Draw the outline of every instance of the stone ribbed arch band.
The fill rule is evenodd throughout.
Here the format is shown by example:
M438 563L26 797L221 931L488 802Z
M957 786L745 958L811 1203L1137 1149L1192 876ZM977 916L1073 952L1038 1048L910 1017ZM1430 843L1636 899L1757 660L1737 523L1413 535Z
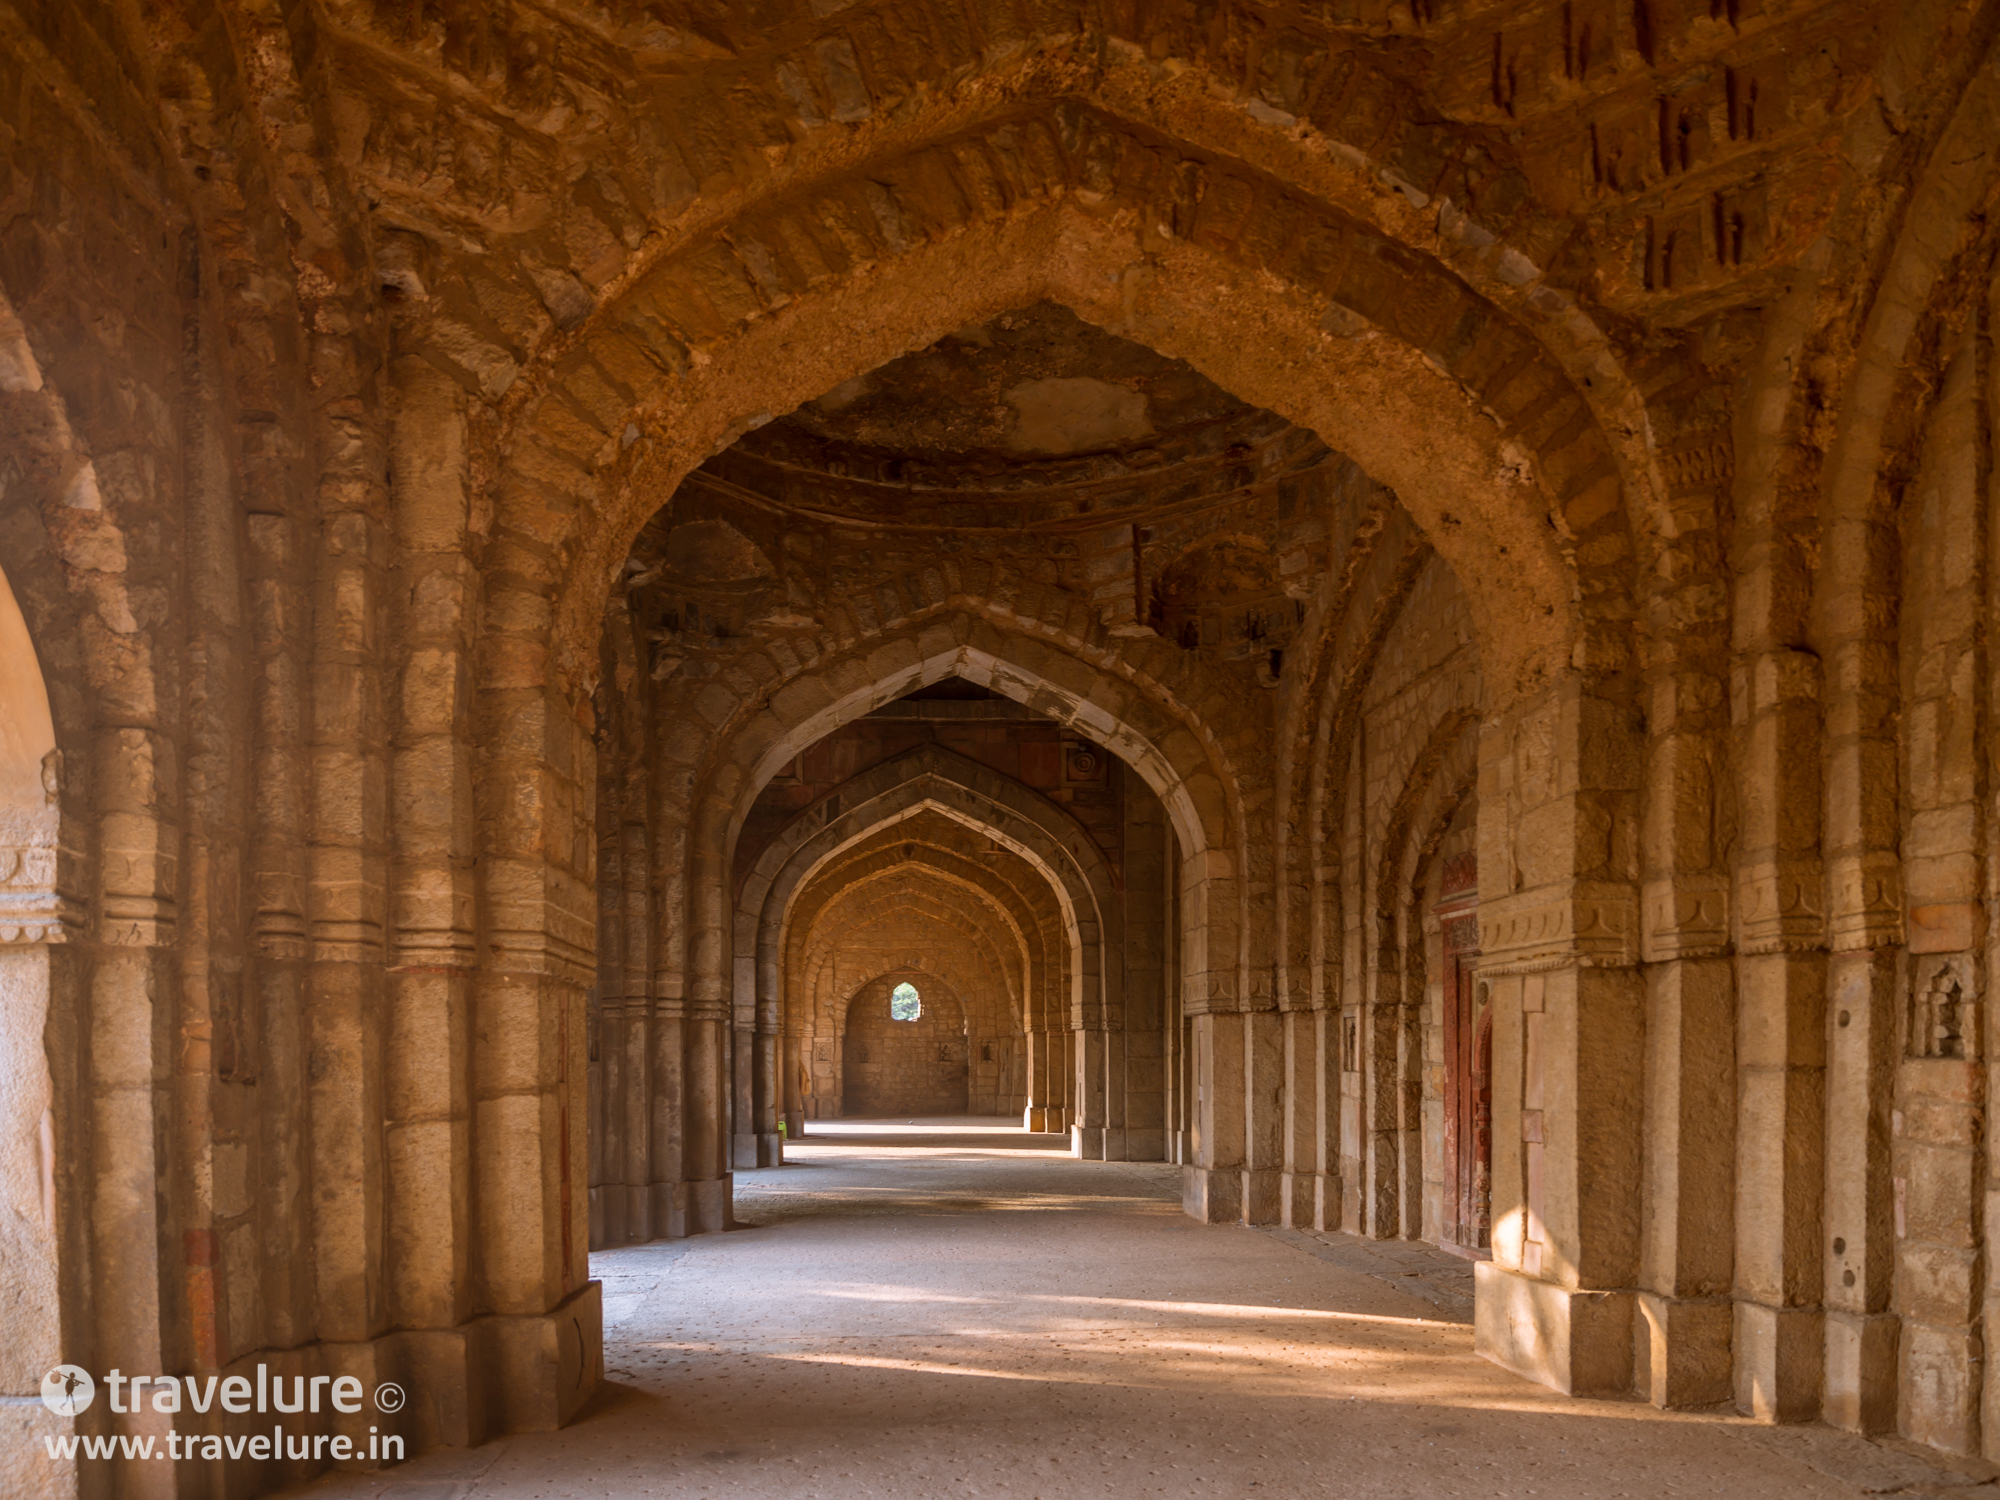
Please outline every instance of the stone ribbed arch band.
M886 825L930 810L986 834L1035 868L1060 907L1081 991L1075 1002L1089 1007L1098 1002L1105 964L1100 951L1117 938L1121 921L1108 868L1090 837L1055 804L983 766L935 746L923 746L861 775L789 827L784 836L763 852L744 884L737 920L738 972L742 976L746 959L754 959L760 1000L777 984L776 964L792 899L827 859ZM756 943L753 953L745 953L752 932Z

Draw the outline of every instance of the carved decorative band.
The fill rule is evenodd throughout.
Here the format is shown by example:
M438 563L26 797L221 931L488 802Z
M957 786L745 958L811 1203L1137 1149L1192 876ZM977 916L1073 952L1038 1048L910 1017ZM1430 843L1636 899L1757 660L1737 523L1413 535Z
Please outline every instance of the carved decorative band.
M1586 967L1631 965L1637 961L1637 914L1632 893L1622 886L1602 889L1579 888L1559 899L1510 899L1482 905L1479 913L1481 973L1528 972L1573 964Z
M54 850L28 849L24 850L0 850L0 858L11 856L11 879L0 887L0 945L24 945L67 941L70 931L82 925L82 905L53 889ZM19 878L29 874L40 875L46 883L39 886L24 886Z
M9 917L0 917L0 946L20 946L67 941L69 929L60 919L41 922L21 922Z
M1647 962L1713 956L1727 951L1730 940L1729 923L1729 883L1725 876L1685 876L1648 884L1643 898L1642 956Z

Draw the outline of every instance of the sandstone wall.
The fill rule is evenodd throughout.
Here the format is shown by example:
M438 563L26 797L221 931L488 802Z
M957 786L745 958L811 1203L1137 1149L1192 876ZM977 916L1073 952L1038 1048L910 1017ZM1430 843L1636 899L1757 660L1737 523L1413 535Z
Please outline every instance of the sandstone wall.
M875 980L856 993L849 1005L843 1037L842 1113L847 1116L938 1115L990 1112L971 1108L970 1058L976 1053L961 1006L947 990L926 980L919 1017L906 1023L890 1016L890 992L908 976Z
M389 1423L419 1448L567 1421L598 1379L590 1245L723 1228L731 1191L840 1080L838 1007L892 970L944 982L979 1023L972 1092L1095 1155L1178 1160L1193 1214L1414 1236L1437 1230L1440 861L1472 854L1492 1059L1492 1259L1479 1268L1478 1348L1558 1388L1839 1424L2000 1458L2000 1387L1987 1354L1992 1204L1994 239L1997 8L1986 2L1648 8L1302 7L780 5L683 24L647 10L18 4L0 15L0 561L40 671L0 679L38 777L10 776L0 908L5 1229L7 1487L27 1494L256 1493L310 1477L321 1461L38 1467L36 1378L55 1353L98 1371L349 1373L426 1392ZM953 677L1021 707L1044 726L997 743L866 727L874 710ZM909 359L961 394L961 463L887 419L923 381L822 401ZM1025 361L1047 342L1097 361L1089 441L1074 447L1041 368L978 384L989 346ZM96 1407L85 1430L164 1430Z

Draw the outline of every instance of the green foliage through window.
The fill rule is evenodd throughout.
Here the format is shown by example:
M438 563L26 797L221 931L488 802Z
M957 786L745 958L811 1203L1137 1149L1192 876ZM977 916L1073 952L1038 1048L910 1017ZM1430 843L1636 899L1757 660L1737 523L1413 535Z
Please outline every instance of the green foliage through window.
M913 985L906 982L894 987L890 997L890 1018L897 1021L916 1021L921 1016L921 1001L919 993Z

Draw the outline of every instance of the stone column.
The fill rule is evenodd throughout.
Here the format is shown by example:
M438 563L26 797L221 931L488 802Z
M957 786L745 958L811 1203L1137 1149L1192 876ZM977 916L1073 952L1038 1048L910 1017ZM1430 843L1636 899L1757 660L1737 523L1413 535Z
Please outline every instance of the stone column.
M789 1031L780 1038L779 1063L781 1078L782 1118L787 1139L795 1143L804 1135L804 1088L811 1066L810 1054L813 1040L810 1036ZM782 1143L778 1161L782 1162Z
M588 872L577 865L593 844L595 764L585 725L590 711L549 678L547 655L495 627L481 644L480 757L473 777L483 843L479 872L482 945L472 987L472 1201L476 1205L474 1277L485 1346L461 1337L489 1417L502 1429L548 1428L566 1421L594 1389L601 1371L601 1308L597 1284L587 1279L587 1162L583 1137L584 1025L595 935ZM527 564L503 584L489 583L488 616L533 633L547 605Z
M1728 1297L1732 1273L1736 1106L1734 967L1729 958L1728 878L1719 868L1715 832L1727 704L1721 684L1712 672L1666 670L1650 689L1648 764L1641 853L1645 872L1642 937L1646 987L1644 1206L1635 1358L1637 1391L1662 1407L1708 1404L1731 1397L1733 1314Z
M730 1134L729 1164L732 1170L754 1170L758 1165L758 1115L756 1094L757 1040L753 1011L748 1015L744 1014L746 1007L736 1007L728 1036L727 1072L729 1076L728 1123Z
M780 1071L781 1041L772 1024L760 1019L760 1026L754 1037L752 1106L754 1111L756 1166L763 1167L783 1165L782 1139L778 1127L782 1101Z
M466 553L470 474L463 391L425 360L405 357L395 368L400 408L391 448L394 526L399 551L393 622L397 631L396 730L391 755L394 795L391 834L391 965L386 983L383 1106L389 1320L404 1329L450 1330L472 1315L470 1030L471 978L476 962L474 865L477 853L471 780L471 643L479 590L476 571ZM461 1444L472 1436L463 1426L448 1426L422 1440Z
M1820 1304L1827 1038L1824 879L1820 861L1819 660L1808 653L1773 649L1743 661L1733 675L1732 696L1743 789L1737 891L1737 1047L1738 1093L1734 1284L1735 1397L1739 1408L1766 1421L1803 1421L1820 1413L1825 1342Z
M1313 1012L1291 1005L1282 1014L1285 1083L1284 1094L1284 1164L1281 1180L1280 1207L1282 1224L1299 1229L1315 1229L1314 1207L1317 1196L1313 1180L1317 1149L1313 1131L1320 1107L1315 1071Z
M1058 1065L1061 1055L1060 1039L1065 1033L1052 1030L1046 1022L1031 1022L1025 1036L1027 1104L1024 1110L1024 1128L1033 1132L1044 1133L1062 1130L1064 1122L1061 1095L1057 1086L1060 1076Z
M1208 1223L1230 1223L1241 1219L1245 1149L1245 1030L1240 1015L1199 1012L1192 1014L1190 1067L1192 1095L1189 1101L1188 1153L1191 1159L1183 1168L1183 1204L1189 1215Z
M685 1155L682 1163L687 1183L687 1230L689 1234L727 1229L734 1181L728 1164L727 1105L727 1051L725 1039L726 1018L714 1014L690 1013L683 1024L686 1048L685 1079Z
M1111 1039L1094 1013L1089 1021L1074 1028L1071 1039L1074 1072L1072 1094L1071 1152L1080 1159L1106 1160L1108 1147L1107 1094L1112 1066Z
M254 739L249 833L254 963L246 1003L258 1017L263 1057L257 1104L260 1257L257 1271L264 1312L256 1343L285 1349L306 1341L311 1324L309 1265L293 1249L310 1235L307 1136L300 1122L310 1055L304 1034L307 945L308 757L305 736L311 619L301 604L310 594L301 523L287 514L261 514L244 518L252 642L251 711Z
M648 1067L649 1085L645 1099L648 1148L650 1212L654 1237L681 1238L690 1232L688 1205L689 1196L686 1151L686 1025L678 997L651 1001Z
M1275 997L1265 994L1256 997L1259 1008L1246 1012L1241 1019L1244 1032L1244 1073L1242 1085L1244 1176L1241 1198L1241 1221L1250 1224L1279 1224L1283 1218L1282 1182L1283 1178L1286 1062L1283 1017L1275 1007Z
M1644 987L1636 966L1638 929L1631 836L1636 758L1619 754L1631 735L1629 715L1572 677L1526 705L1489 720L1482 731L1479 780L1481 973L1493 1006L1494 1086L1493 1260L1476 1266L1475 1348L1517 1372L1572 1394L1620 1394L1632 1387L1634 1290L1640 1237L1640 1101L1643 1090Z
M1233 922L1237 888L1231 855L1213 850L1185 858L1179 870L1177 942L1183 1014L1191 1018L1188 1163L1183 1166L1183 1204L1188 1214L1205 1222L1277 1223L1279 1211L1279 1166L1282 1161L1281 1123L1282 1043L1275 1002L1266 985L1262 994L1245 996Z
M38 1400L43 1372L63 1361L102 1371L106 1334L135 1333L152 1362L137 1368L158 1368L160 1330L143 1321L133 1330L91 1326L119 1313L90 1299L90 1219L109 1198L87 1168L95 1157L89 1130L99 1102L83 1089L79 953L66 945L82 914L82 904L58 894L55 785L51 774L46 808L36 807L42 788L29 784L21 807L0 784L0 864L8 867L0 879L0 1073L10 1084L0 1095L0 1182L6 1183L6 1214L0 1220L0 1282L11 1290L0 1332L0 1393L13 1399L0 1406L0 1437L16 1446L4 1470L39 1485L38 1493L76 1493L76 1465L49 1457L43 1439L102 1428L104 1412L75 1421L49 1414ZM13 604L5 579L0 577L0 646L19 651L29 643L7 629ZM18 678L0 665L0 702L19 718ZM62 1307L97 1307L98 1319L62 1319ZM172 1476L122 1475L168 1489ZM132 1272L144 1275L153 1256L142 1255ZM63 876L75 877L74 860L62 858ZM58 1170L57 1149L75 1170ZM126 1249L152 1250L141 1240Z
M1166 873L1169 838L1163 807L1141 781L1121 767L1124 791L1124 855L1122 997L1123 1078L1126 1159L1157 1161L1166 1159L1163 1000L1168 971L1165 967Z
M163 1263L162 1247L175 1243L169 1142L163 1131L175 1114L163 1087L174 1069L164 1051L174 1030L176 991L173 951L178 915L176 748L164 733L110 727L97 732L91 775L102 886L97 902L101 942L90 970L83 1047L87 1116L77 1137L88 1142L88 1284L95 1366L153 1373L167 1369L171 1337L163 1295L178 1268ZM166 1497L173 1477L168 1465L116 1460L113 1483L119 1494ZM164 1439L168 1420L149 1412L118 1417L105 1412L98 1430Z

